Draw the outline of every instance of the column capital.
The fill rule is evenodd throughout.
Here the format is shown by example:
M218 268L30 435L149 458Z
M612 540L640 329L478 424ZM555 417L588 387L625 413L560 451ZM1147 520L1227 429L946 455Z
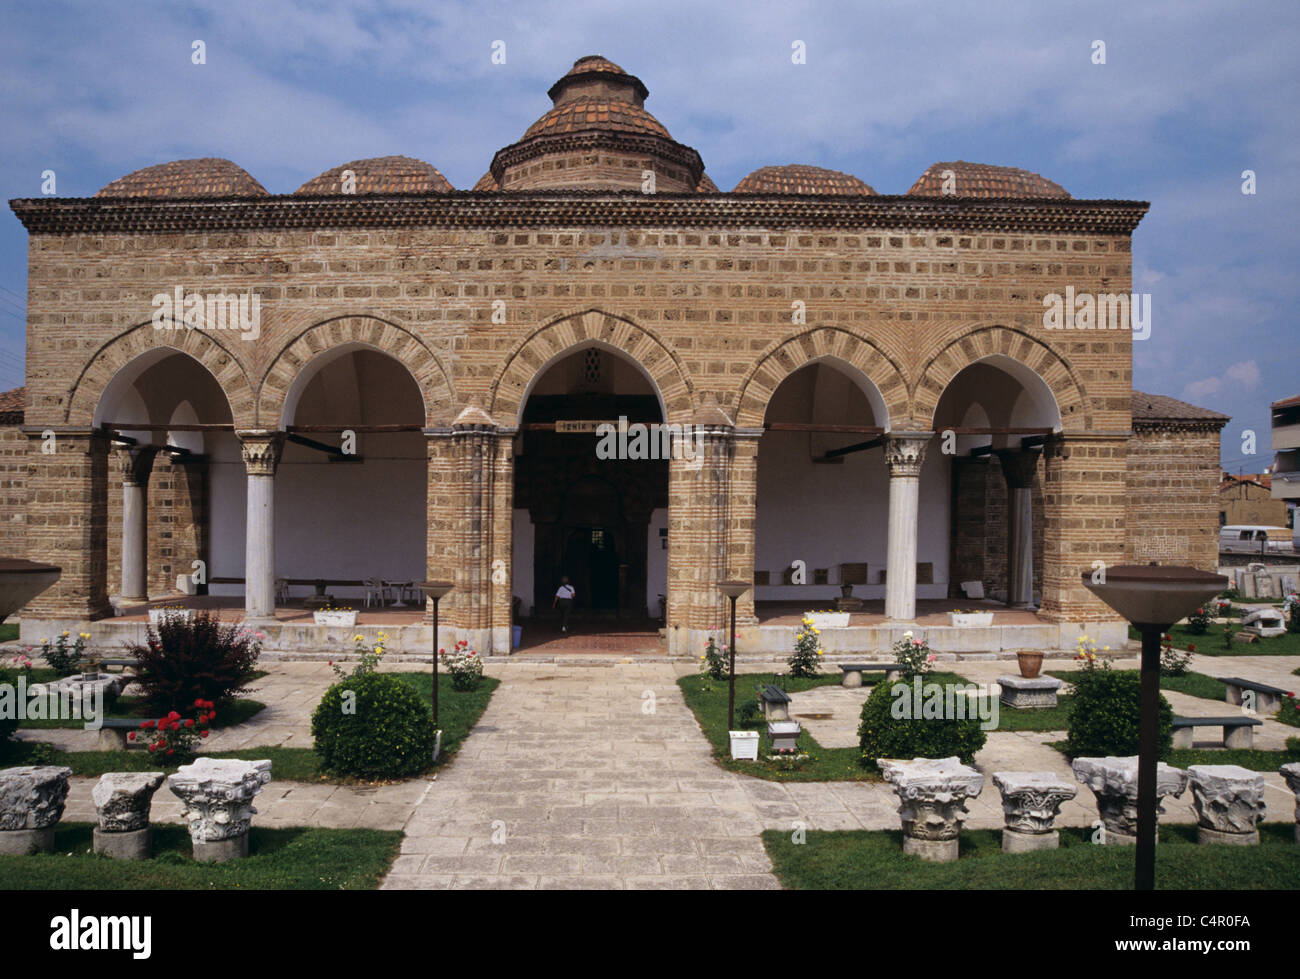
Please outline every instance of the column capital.
M999 459L1004 477L1010 489L1024 489L1032 486L1041 452L1033 450L999 449L994 451Z
M124 486L147 486L158 449L154 446L115 446L114 451Z
M248 475L274 476L280 459L286 433L279 431L257 430L244 430L235 432L240 440L243 459Z
M886 434L884 438L884 457L891 477L919 477L929 442L935 436L933 431L900 431Z

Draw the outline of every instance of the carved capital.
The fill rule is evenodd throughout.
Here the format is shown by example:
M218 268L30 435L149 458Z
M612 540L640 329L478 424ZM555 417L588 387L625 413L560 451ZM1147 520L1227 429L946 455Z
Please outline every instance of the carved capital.
M929 442L933 436L934 432L897 432L886 435L884 443L884 457L891 477L919 477Z
M284 433L276 431L241 431L236 434L240 438L243 459L248 475L274 476L280 459L284 441Z
M125 486L147 486L157 452L157 447L149 446L145 447L114 447L114 454Z

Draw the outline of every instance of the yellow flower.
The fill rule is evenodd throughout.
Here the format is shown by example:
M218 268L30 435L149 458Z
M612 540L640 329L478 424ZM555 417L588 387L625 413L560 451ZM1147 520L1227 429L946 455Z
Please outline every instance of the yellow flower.
M63 636L66 637L70 635L70 633L68 630L64 630L62 633Z
M80 637L85 639L89 639L91 634L87 633L80 633Z
M359 642L363 641L364 637L359 634L353 637L355 642Z

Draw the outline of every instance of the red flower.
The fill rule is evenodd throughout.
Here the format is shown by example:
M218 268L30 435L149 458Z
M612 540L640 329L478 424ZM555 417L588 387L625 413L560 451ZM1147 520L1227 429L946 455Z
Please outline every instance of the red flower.
M1187 647L1187 651L1190 652L1195 652L1195 648L1196 648L1194 644L1189 644Z
M157 744L150 744L148 747L149 752L154 753L157 749Z
M172 755L175 753L174 749L168 749L165 754L168 756Z
M136 732L130 731L127 736L128 741L134 741L136 737Z
M143 729L152 729L156 726L156 722L152 720L146 720L141 723L140 726Z
M209 732L206 730L204 730L200 732L200 737L202 738L206 738L209 736Z
M184 722L184 728L192 728L194 725L194 721L191 719L186 719Z

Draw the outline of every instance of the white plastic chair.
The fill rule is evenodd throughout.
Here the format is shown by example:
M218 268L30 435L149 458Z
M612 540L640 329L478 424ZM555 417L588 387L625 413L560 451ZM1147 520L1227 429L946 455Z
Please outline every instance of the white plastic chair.
M390 593L388 586L376 578L365 578L363 582L365 590L365 604L368 609L374 599L381 608Z

